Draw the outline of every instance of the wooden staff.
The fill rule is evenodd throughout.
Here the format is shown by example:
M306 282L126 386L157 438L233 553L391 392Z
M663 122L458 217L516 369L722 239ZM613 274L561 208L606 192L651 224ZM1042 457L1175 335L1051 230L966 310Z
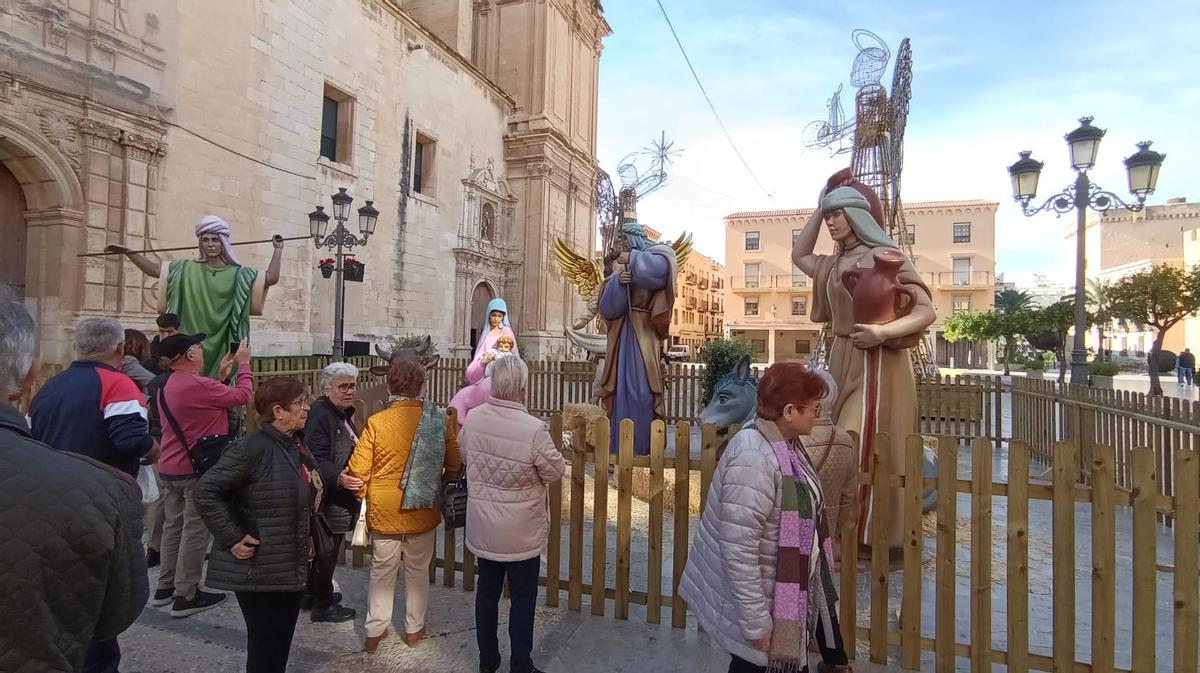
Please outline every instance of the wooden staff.
M135 251L120 252L114 251L111 252L107 251L77 254L77 257L91 257L113 255L154 253L163 252L185 251L198 249L196 245L155 249L147 249ZM235 246L250 245L275 242L273 238L250 241L243 241L230 243L231 246ZM313 236L296 236L292 237L282 237L281 241L287 241L311 239Z

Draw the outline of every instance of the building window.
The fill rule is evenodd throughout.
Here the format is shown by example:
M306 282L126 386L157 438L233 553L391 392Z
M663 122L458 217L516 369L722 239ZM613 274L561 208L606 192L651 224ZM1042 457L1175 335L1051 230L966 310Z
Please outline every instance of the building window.
M751 339L751 345L753 353L766 353L766 339Z
M326 83L322 103L322 110L319 155L333 162L349 165L352 161L353 98L349 95Z
M745 251L756 251L760 249L760 235L758 231L750 231L745 233Z
M413 156L413 191L428 196L434 196L436 160L436 140L417 132Z
M971 260L968 258L958 258L952 260L953 268L953 285L971 285Z
M480 220L480 235L483 240L493 241L495 220L495 210L493 205L488 202L482 204Z
M971 243L971 223L968 222L964 223L953 223L953 243Z
M793 264L792 266L791 285L793 287L805 287L807 283L807 278L806 274Z
M915 224L910 224L906 226L905 244L910 246L915 245Z
M802 230L800 229L791 229L791 240L793 249L794 249L799 238Z
M751 288L755 288L759 287L760 279L760 263L748 263L744 265L745 277L745 287Z
M811 354L811 343L809 340L801 339L797 339L795 342L795 354L800 355L806 355Z
M791 299L791 316L803 316L807 314L807 296L793 296Z
M744 315L749 316L759 316L759 297L747 297L744 301Z
M955 295L952 299L953 303L952 308L952 312L955 314L963 313L970 310L970 295Z

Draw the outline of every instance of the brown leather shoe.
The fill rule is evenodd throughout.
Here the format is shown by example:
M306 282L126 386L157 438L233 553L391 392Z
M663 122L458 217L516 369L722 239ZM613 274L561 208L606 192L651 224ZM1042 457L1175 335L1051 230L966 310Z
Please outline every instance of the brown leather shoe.
M829 665L819 661L817 669L818 673L853 673L853 668L849 665Z
M373 653L377 650L379 645L388 635L388 629L386 629L378 636L366 636L364 648L366 652Z
M410 647L415 647L418 642L426 636L426 629L422 627L418 632L406 634L404 638L405 643Z

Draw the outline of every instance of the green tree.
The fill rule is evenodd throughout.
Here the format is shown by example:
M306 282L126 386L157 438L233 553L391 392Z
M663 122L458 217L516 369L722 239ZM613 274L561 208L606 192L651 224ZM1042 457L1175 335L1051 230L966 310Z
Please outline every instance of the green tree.
M1059 365L1058 381L1064 383L1067 366L1067 335L1073 326L1074 316L1074 300L1062 300L1046 307L1029 311L1026 327L1029 331L1025 335L1028 342L1035 349L1052 351Z
M700 360L705 366L703 385L703 397L702 406L708 404L711 399L716 384L720 377L731 370L742 357L752 355L752 348L750 344L744 341L734 341L722 339L708 342L700 352Z
M1158 358L1167 331L1183 320L1200 312L1200 268L1184 269L1168 265L1155 265L1151 269L1129 275L1113 283L1110 289L1111 311L1113 318L1151 327L1154 332L1154 341L1147 357L1150 376L1150 395L1162 396Z
M1015 314L1030 310L1033 304L1032 299L1028 293L1012 289L1007 289L995 294L995 312L1007 314Z
M1016 356L1019 339L1029 331L1027 327L1030 313L1028 308L1029 298L1023 293L1008 290L997 294L998 306L1002 295L1011 292L1024 297L1024 303L1008 303L1012 296L1007 297L1003 310L995 310L984 312L967 311L950 316L944 324L943 336L948 342L969 341L997 341L1001 343L1002 351L1001 361L1004 366L1004 375L1010 374L1010 366Z
M1092 315L1093 324L1096 328L1098 340L1097 355L1098 360L1107 359L1104 347L1104 337L1107 326L1113 321L1111 291L1112 283L1096 278L1087 280L1085 291L1087 308Z

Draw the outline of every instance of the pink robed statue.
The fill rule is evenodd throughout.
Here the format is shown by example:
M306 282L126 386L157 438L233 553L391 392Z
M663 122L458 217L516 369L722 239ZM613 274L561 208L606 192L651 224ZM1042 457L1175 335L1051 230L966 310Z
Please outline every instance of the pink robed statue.
M512 340L511 355L519 357L515 334L510 324L506 302L501 298L495 298L487 305L487 321L471 362L465 370L466 386L456 392L449 405L456 410L459 428L461 428L471 410L487 401L491 394L491 384L488 365L499 357L504 357L506 352L496 346L501 337L506 336Z

